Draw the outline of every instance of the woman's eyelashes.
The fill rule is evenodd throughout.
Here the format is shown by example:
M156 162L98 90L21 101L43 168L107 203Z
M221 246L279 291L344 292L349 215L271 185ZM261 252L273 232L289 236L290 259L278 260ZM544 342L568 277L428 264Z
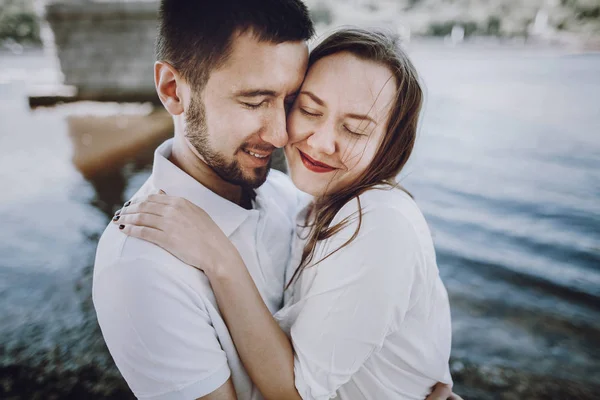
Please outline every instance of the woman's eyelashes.
M360 136L368 136L363 132L365 131L360 131L357 129L355 129L351 128L344 124L343 127L345 131L353 135Z
M314 117L318 117L323 115L313 110L307 109L303 107L300 107L299 109L301 113L307 116Z
M350 127L346 124L342 124L341 127L345 132L355 136L368 136L364 130L357 129ZM302 106L298 108L301 113L310 118L318 118L324 115L319 112Z

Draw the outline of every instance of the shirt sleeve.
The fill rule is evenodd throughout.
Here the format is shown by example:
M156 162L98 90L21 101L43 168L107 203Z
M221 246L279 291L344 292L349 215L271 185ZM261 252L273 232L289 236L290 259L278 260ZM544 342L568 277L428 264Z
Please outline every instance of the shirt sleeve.
M359 235L350 244L312 268L316 268L316 274L310 289L304 298L302 308L290 332L295 352L294 370L296 386L303 399L326 399L335 397L337 390L352 377L373 353L382 347L384 339L402 321L411 303L411 294L418 262L418 249L417 236L411 224L401 213L391 208L380 208L365 211ZM319 253L316 260L343 245L354 233L358 224L356 220L330 239L324 251Z
M180 281L167 267L142 258L122 260L107 266L93 280L93 299L99 324L107 346L119 370L137 398L144 399L160 400L193 399L209 394L226 382L230 375L226 356L220 345L201 296L185 283Z

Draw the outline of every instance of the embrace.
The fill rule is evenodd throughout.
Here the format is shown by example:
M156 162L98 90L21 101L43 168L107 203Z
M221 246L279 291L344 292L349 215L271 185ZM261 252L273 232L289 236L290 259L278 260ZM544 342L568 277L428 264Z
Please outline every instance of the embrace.
M99 242L94 270L93 299L102 333L113 359L135 396L141 399L240 399L340 399L344 400L429 399L455 399L449 368L451 327L448 297L439 275L431 235L422 214L412 198L396 181L414 147L423 93L414 67L392 34L354 28L342 29L325 38L309 53L306 42L315 33L306 8L300 0L235 0L203 1L163 0L160 7L154 82L159 98L174 120L174 136L156 149L152 174L135 196L116 213ZM284 148L290 177L269 168L275 149Z

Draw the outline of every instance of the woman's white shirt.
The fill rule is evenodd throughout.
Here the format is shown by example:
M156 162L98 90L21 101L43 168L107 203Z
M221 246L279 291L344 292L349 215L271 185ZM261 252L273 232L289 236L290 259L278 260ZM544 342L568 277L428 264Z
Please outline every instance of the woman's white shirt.
M286 305L274 316L292 340L295 353L294 365L296 386L302 398L319 400L333 398L353 400L364 399L424 399L436 382L452 383L448 365L451 343L451 326L449 304L446 290L439 276L432 239L426 221L413 199L400 189L382 186L368 191L359 197L363 213L359 234L351 243L314 266L308 266L286 292ZM349 224L334 236L318 243L313 261L317 261L343 245L354 233L358 225L358 201L354 199L344 206L335 217L331 227L349 217ZM289 278L299 264L305 241L306 228L299 228L299 235L295 240L288 272ZM306 209L299 213L298 222L303 224Z

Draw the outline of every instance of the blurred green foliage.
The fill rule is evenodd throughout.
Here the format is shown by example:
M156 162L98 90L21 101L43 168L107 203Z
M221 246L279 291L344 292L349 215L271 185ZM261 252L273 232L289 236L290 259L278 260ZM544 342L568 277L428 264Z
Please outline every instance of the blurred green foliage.
M39 18L34 11L33 0L0 0L0 41L9 40L13 40L19 43L41 44Z

